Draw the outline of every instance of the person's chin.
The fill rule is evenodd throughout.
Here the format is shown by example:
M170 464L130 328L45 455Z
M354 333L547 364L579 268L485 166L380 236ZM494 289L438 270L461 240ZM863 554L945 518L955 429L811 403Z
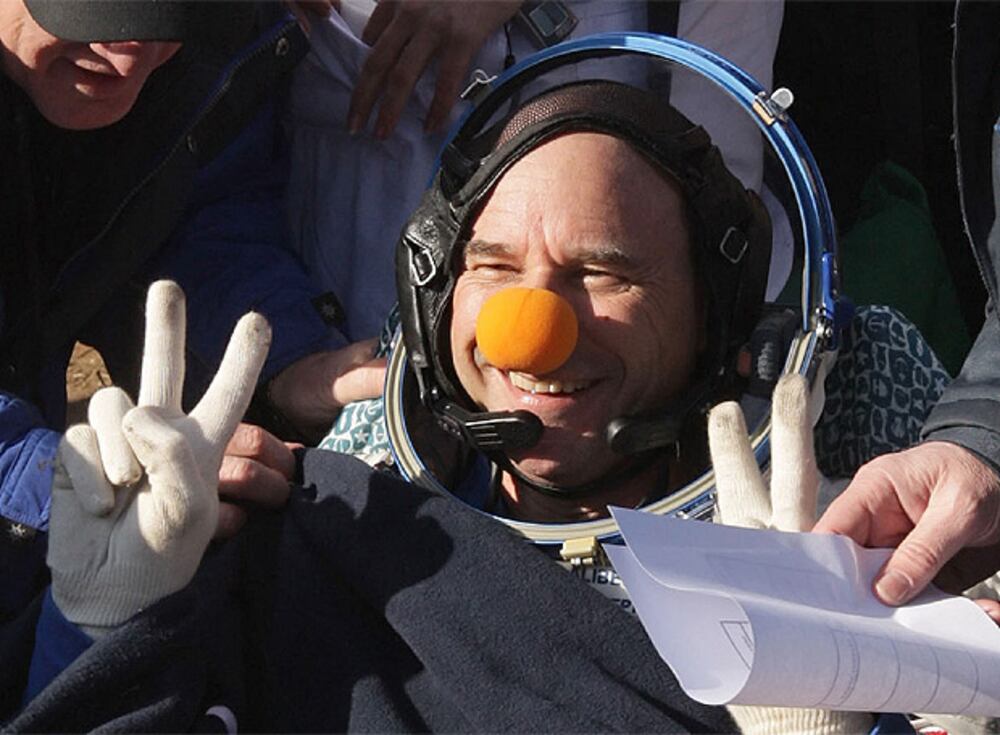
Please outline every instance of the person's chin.
M52 100L36 101L36 106L41 114L52 124L63 129L80 131L97 129L115 124L127 115L134 105L137 95L127 89L118 95L100 98L94 98L76 90L66 95Z
M534 447L519 452L513 451L509 452L510 459L519 472L531 481L564 487L574 487L587 484L601 477L607 470L609 464L603 455L603 447L579 445L571 451L565 451L566 447L553 442L547 443L544 434L542 440Z

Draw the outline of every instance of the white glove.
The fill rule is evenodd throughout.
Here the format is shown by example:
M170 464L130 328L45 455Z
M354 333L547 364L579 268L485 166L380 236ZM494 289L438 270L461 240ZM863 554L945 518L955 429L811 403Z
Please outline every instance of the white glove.
M192 578L215 529L219 506L217 484L224 448L247 407L270 344L270 328L261 314L249 313L237 323L218 372L199 404L186 416L180 407L184 376L185 308L183 291L173 282L159 281L149 287L139 405L137 409L119 388L102 389L90 400L89 423L70 428L61 442L52 493L52 506L47 561L52 573L52 596L65 617L93 636L106 632L158 600L184 587Z
M809 415L809 393L805 378L790 373L779 380L772 397L771 454L771 488L769 492L754 456L742 411L736 402L726 402L713 407L709 417L709 445L716 481L718 522L728 525L755 528L770 528L788 531L807 531L815 522L819 475L814 454L812 427Z
M727 525L794 531L808 531L815 522L817 498L820 480L814 453L809 389L805 379L796 373L780 378L773 395L772 402L770 493L754 458L743 414L737 402L727 402L713 408L709 417L709 446L715 474L717 496L717 521ZM867 713L791 708L729 705L727 709L745 735L765 735L795 733L822 735L837 733L868 733L874 724L872 716Z

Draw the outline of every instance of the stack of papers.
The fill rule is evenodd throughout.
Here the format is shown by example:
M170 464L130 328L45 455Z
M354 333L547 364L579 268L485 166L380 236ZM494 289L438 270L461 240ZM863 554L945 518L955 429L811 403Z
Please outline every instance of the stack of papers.
M744 529L612 508L627 546L605 545L605 551L623 581L650 638L689 696L702 703L789 706L879 712L910 712L1000 716L1000 630L972 601L931 590L899 609L882 605L871 592L873 578L891 552L883 549L863 549L846 537Z

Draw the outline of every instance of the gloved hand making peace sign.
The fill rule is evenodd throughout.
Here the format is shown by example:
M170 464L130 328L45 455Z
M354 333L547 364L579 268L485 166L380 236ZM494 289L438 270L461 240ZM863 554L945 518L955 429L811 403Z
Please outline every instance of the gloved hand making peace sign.
M727 525L788 531L808 531L815 522L817 500L821 478L815 459L810 403L812 399L805 378L796 374L782 376L774 391L772 404L770 492L756 462L742 411L736 402L726 402L713 408L709 417L709 444L716 480L718 521ZM727 707L744 734L796 733L814 735L869 732L874 722L872 716L866 713L791 708L734 706Z
M138 408L119 388L105 388L93 396L89 409L89 423L69 428L62 441L53 486L48 558L54 600L66 618L92 635L100 635L154 602L184 587L192 578L215 529L219 508L217 490L219 467L227 443L249 403L270 343L270 327L260 314L248 313L237 323L218 372L199 404L186 416L180 407L184 376L185 308L183 291L173 282L161 281L150 286L147 299L146 330Z

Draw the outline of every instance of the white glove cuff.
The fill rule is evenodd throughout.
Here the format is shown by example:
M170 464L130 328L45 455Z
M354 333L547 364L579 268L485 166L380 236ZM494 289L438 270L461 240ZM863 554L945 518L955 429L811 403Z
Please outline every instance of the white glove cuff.
M155 572L154 568L148 565L117 565L112 568L105 568L97 575L92 570L61 572L57 569L52 568L52 591L54 601L67 620L86 629L118 626L154 602L181 589L189 582L190 578L166 577Z
M870 732L874 724L874 719L869 713L778 707L760 707L729 705L727 709L744 735L833 735L843 733L857 734Z

